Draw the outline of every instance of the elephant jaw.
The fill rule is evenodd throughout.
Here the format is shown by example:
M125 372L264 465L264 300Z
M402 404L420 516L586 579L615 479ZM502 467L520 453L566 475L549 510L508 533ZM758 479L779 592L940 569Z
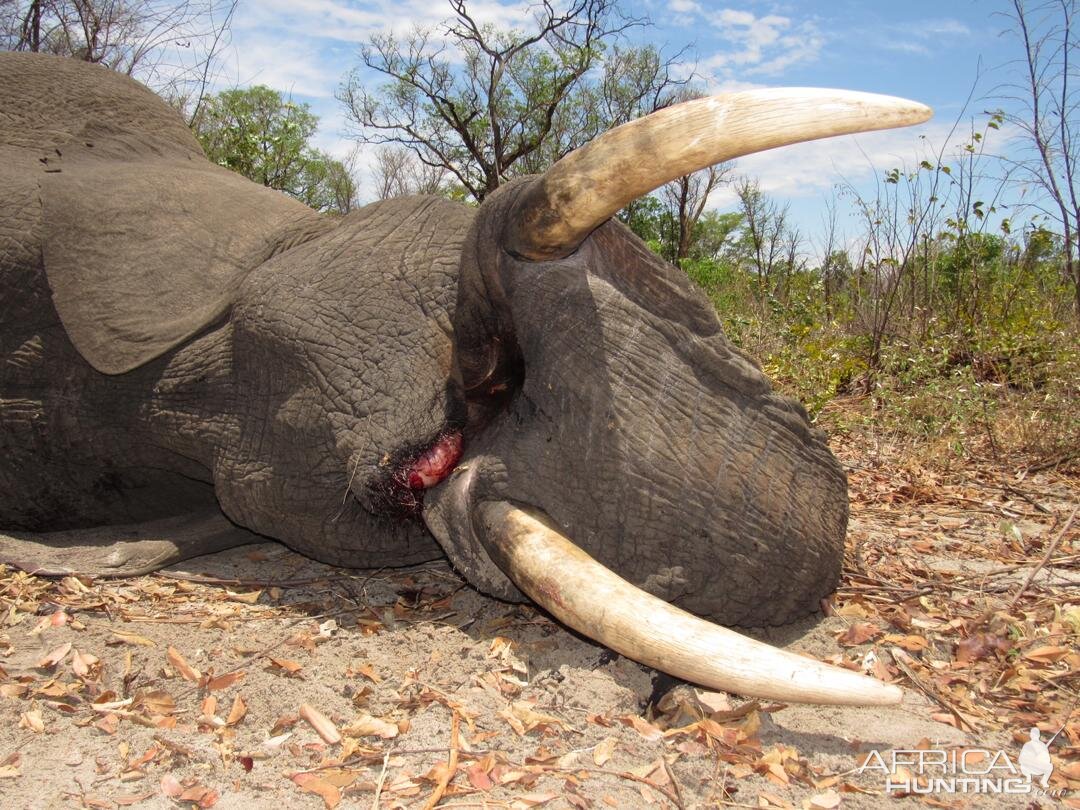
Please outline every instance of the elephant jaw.
M697 617L639 589L596 561L561 533L543 513L496 500L475 497L476 465L468 462L457 467L447 481L432 491L424 506L424 520L463 575L478 588L501 598L520 599L523 594L570 628L634 660L701 686L772 700L841 705L887 705L899 703L903 694L898 687L767 645Z

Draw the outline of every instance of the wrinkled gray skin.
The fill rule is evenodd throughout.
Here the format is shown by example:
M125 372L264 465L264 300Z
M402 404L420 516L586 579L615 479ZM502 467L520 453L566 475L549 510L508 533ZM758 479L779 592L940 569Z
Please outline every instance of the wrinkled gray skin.
M476 588L503 598L524 598L488 558L471 530L472 504L500 498L543 510L568 537L614 571L664 599L728 624L780 623L815 609L837 580L847 516L846 478L796 403L774 394L759 369L726 341L710 305L679 271L659 260L621 224L608 221L567 258L546 263L514 259L499 246L509 207L530 179L509 184L476 210L429 196L376 203L335 221L207 163L183 123L148 90L103 68L36 55L0 54L0 484L0 529L41 532L143 521L217 503L230 520L323 561L355 567L403 565L446 555ZM411 491L401 480L416 455L453 429L464 431L465 457L446 481L424 492Z

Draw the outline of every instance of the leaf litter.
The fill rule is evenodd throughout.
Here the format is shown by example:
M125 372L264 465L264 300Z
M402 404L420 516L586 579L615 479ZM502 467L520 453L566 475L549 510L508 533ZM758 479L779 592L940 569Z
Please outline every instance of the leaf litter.
M0 791L22 807L58 792L74 807L152 806L249 808L366 806L643 807L756 806L827 810L885 804L881 777L857 771L869 751L889 748L1006 749L1014 759L1031 726L1054 738L1051 788L1066 791L1063 806L1080 807L1080 557L1078 524L1067 525L1080 488L1077 478L1050 470L1023 476L986 462L947 472L911 460L866 459L841 443L834 448L850 468L851 520L844 577L821 617L764 635L767 640L903 686L908 696L900 709L861 710L769 704L656 680L656 674L570 634L532 608L486 600L440 563L393 571L348 571L321 566L273 545L235 549L161 574L125 580L45 579L0 567ZM959 805L945 795L914 798L929 806L994 806L994 799Z

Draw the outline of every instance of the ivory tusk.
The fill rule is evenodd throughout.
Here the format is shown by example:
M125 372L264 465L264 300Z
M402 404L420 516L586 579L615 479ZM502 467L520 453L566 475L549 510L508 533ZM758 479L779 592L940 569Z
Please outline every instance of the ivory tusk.
M913 125L931 118L932 109L919 103L895 97L858 92L810 88L770 88L715 95L677 104L610 130L558 161L518 198L503 235L503 245L514 255L539 261L562 257L573 252L589 233L630 202L676 178L729 159L793 143L839 135Z
M503 501L481 503L475 507L474 520L478 535L494 561L524 593L566 625L624 655L649 666L706 687L748 696L790 702L854 705L886 705L899 703L903 693L897 686L779 649L703 620L637 588L596 561L537 515Z

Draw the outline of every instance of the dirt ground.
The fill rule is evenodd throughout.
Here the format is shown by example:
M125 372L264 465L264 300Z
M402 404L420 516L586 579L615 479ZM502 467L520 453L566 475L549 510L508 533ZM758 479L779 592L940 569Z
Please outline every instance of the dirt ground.
M950 474L868 458L841 444L834 448L849 468L852 502L848 563L842 585L821 613L795 626L755 634L775 644L869 672L905 687L903 705L884 709L767 705L680 685L567 631L530 607L504 604L475 593L444 563L402 570L352 571L321 566L271 543L197 559L156 575L121 581L47 580L0 567L0 808L67 808L576 807L719 807L874 808L900 801L940 807L1080 807L1080 518L1068 525L1080 499L1080 477L1060 469L1024 470L976 464ZM1032 725L1042 730L1055 766L1045 795L889 794L872 754L898 749L1005 751L1014 763Z

